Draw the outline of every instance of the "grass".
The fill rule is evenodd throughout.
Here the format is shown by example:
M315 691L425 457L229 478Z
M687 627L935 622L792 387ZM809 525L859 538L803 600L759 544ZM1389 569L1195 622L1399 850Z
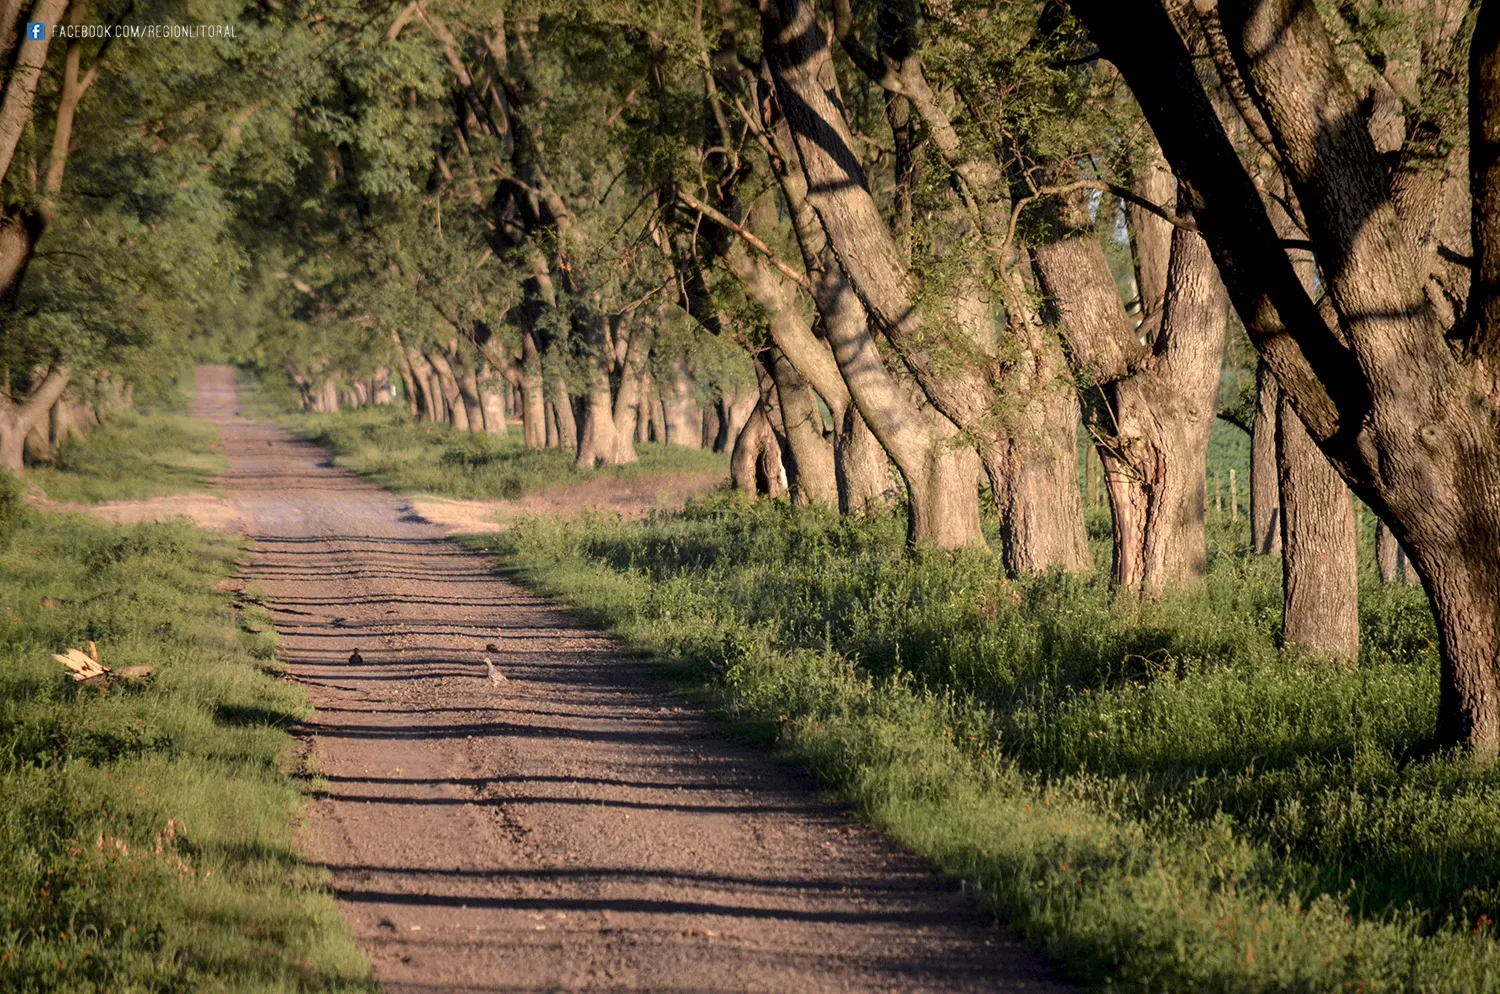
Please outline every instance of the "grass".
M82 437L64 443L54 464L30 467L25 478L56 501L91 502L139 499L201 491L224 470L225 458L213 448L218 436L214 425L192 419L173 406L148 406L120 412Z
M276 417L280 424L335 452L335 463L391 490L473 499L515 499L530 494L566 488L585 480L608 478L626 479L665 474L728 474L728 455L650 443L637 444L638 463L590 470L576 470L571 455L559 449L525 450L518 425L499 438L457 431L449 426L413 419L401 408L389 406L330 414L280 413ZM271 406L261 399L260 409Z
M1279 563L1246 555L1246 522L1211 524L1211 573L1202 587L1150 605L1116 604L1109 594L1104 530L1094 527L1099 570L1091 577L1007 581L992 556L903 555L899 515L849 523L830 513L724 495L643 522L534 520L479 543L500 553L518 575L675 668L731 717L761 729L879 826L947 873L976 885L992 908L1056 955L1077 979L1141 991L1500 991L1500 952L1491 931L1500 914L1500 770L1421 753L1435 721L1437 666L1434 629L1420 589L1379 583L1365 549L1361 601L1364 645L1356 668L1308 666L1278 654Z
M309 710L299 689L274 677L274 632L240 630L218 582L232 572L237 542L174 523L111 528L79 517L20 512L11 504L10 540L0 552L0 989L10 992L373 991L377 989L326 889L325 874L300 862L291 837L304 800L295 780L287 726ZM73 684L50 654L94 639L106 666L151 664L158 673L149 686L101 689Z

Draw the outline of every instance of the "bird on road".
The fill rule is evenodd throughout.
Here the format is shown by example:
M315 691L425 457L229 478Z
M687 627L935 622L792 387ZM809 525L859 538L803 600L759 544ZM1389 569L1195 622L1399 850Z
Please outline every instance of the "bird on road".
M497 646L493 643L487 643L486 648L486 652L497 653L500 651Z
M363 658L357 648L349 656L348 662L353 665L358 665L363 663Z
M497 687L504 683L507 679L495 666L489 656L484 656L483 660L486 666L489 681L493 685Z

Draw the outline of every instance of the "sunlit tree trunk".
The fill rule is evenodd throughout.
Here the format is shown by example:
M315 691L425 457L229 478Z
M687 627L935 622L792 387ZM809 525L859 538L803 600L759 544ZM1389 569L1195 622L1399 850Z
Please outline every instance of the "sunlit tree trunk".
M615 437L614 446L607 461L613 465L624 465L638 461L635 444L638 434L638 419L641 409L641 389L645 373L645 365L654 335L654 328L642 322L627 319L621 322L619 334L626 337L624 353L619 362L618 386L614 402Z
M696 398L696 386L684 357L676 357L671 361L672 380L666 384L662 399L665 410L665 431L667 444L697 449L702 445L701 415Z
M583 421L575 464L580 468L594 468L609 462L616 448L616 429L613 416L613 401L606 348L605 316L592 310L586 318L589 326L585 358L588 382L584 403Z
M1353 513L1348 489L1308 434L1300 420L1283 397L1278 410L1277 445L1280 490L1282 507L1284 601L1283 640L1287 647L1301 654L1334 661L1353 662L1358 656L1357 564Z
M459 384L448 361L440 351L435 350L425 356L434 373L434 378L445 404L447 422L458 430L467 432L473 430L469 420L467 404Z

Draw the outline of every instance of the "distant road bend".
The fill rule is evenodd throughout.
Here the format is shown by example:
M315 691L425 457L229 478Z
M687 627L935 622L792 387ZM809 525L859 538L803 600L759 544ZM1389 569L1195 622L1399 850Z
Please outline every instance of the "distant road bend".
M244 571L266 591L290 674L305 686L318 712L305 728L331 792L312 806L302 835L306 857L329 866L340 907L387 992L775 992L1059 992L1067 990L1036 952L995 926L972 902L908 855L824 800L808 779L763 753L726 739L710 720L675 705L607 640L493 571L488 560L453 543L396 497L329 466L326 453L270 425L240 418L232 368L200 367L196 414L219 425L228 462L223 489L257 546ZM488 642L506 683L490 685L482 658Z

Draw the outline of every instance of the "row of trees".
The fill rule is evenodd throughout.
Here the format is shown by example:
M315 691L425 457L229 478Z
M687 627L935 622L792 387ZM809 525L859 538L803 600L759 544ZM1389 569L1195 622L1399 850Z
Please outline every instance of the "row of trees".
M87 166L6 170L5 247L25 232L28 259L55 243L60 259L6 284L7 454L84 368L128 382L121 363L171 319L199 323L240 359L287 374L310 408L401 401L415 415L495 434L518 420L526 445L568 447L581 467L632 461L639 439L733 449L737 485L855 514L900 502L912 545L984 548L981 510L994 512L1004 567L1015 575L1089 569L1076 457L1081 436L1099 452L1113 521L1113 577L1121 596L1155 597L1204 573L1205 453L1216 416L1252 433L1251 521L1256 552L1283 556L1288 646L1314 656L1352 661L1358 649L1352 491L1379 515L1382 569L1395 576L1407 554L1433 599L1445 659L1439 740L1500 751L1500 511L1489 321L1495 137L1496 5L1443 0L1353 0L1325 10L1305 0L1017 0L801 0L308 3L201 11L241 25L237 37L196 62L70 43L60 57L12 42L0 134L39 165L49 119L52 153ZM151 271L138 295L171 314L134 314L119 286L79 293L124 255L144 272L158 255L190 270L197 283ZM87 19L87 7L38 0L27 20ZM1244 390L1224 389L1225 350L1251 367ZM223 267L199 274L185 256L208 247Z

